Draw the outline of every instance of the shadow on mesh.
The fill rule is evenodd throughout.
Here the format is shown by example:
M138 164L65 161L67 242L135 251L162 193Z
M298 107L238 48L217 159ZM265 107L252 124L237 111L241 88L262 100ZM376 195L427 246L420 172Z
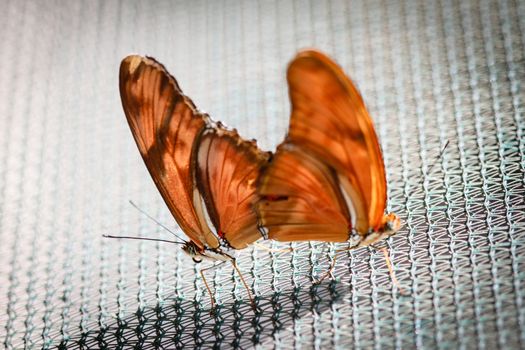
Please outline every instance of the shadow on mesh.
M210 315L210 309L201 308L200 304L193 301L177 299L167 300L161 305L139 309L134 315L125 319L116 319L115 324L106 328L88 332L62 343L60 347L75 346L86 348L113 348L124 347L147 348L190 348L194 347L211 348L225 347L244 348L258 344L271 337L277 332L292 325L296 319L312 312L319 314L330 308L332 304L342 302L349 291L348 287L339 282L329 281L321 284L281 291L268 296L256 297L257 311L253 310L249 302L241 301L221 305Z

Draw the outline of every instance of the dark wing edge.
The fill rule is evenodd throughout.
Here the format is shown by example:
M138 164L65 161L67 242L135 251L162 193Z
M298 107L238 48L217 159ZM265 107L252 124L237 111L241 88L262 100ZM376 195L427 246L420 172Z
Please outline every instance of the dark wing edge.
M199 141L200 136L210 122L207 115L199 113L191 100L183 94L177 82L162 65L152 58L130 55L122 61L119 73L121 101L132 133L149 172L173 216L187 236L199 246L217 247L219 243L206 223L200 201L196 201L198 194L194 176L195 146Z
M216 128L208 129L203 133L199 147L197 172L198 178L197 182L206 204L210 218L214 225L220 238L225 239L229 245L236 249L242 249L262 237L258 227L258 219L254 206L259 200L256 190L257 182L261 169L268 161L271 153L261 151L254 140L248 141L240 137L236 129L230 130L225 128L219 123Z

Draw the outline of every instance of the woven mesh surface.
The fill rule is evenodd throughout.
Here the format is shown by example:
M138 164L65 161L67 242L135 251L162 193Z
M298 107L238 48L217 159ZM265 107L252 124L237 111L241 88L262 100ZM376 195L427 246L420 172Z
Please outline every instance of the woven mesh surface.
M0 340L6 348L101 347L162 347L359 348L525 348L525 122L524 118L525 44L525 3L521 1L287 1L167 1L145 2L113 1L2 1L0 15L0 308ZM178 229L146 171L126 124L118 93L118 65L124 56L133 52L154 56L166 65L197 105L270 151L282 140L288 123L289 109L285 79L286 64L301 47L317 47L334 57L358 84L372 113L383 147L389 185L389 209L402 217L405 227L387 243L403 293L392 285L382 253L364 248L337 260L335 279L314 287L311 278L323 274L336 247L315 243L298 243L290 254L247 249L239 256L240 267L257 297L258 313L251 309L245 289L228 265L207 273L216 291L219 307L212 315L198 267L176 247L162 243L108 240L102 234L134 234L166 238L170 235L128 205L128 198L161 221ZM431 172L427 171L447 139L451 145Z

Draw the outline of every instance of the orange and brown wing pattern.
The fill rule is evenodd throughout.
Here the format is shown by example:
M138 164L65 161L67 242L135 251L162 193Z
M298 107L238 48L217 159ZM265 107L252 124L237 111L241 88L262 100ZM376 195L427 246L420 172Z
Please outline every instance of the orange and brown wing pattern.
M123 107L132 132L141 154L150 173L163 198L177 221L189 238L199 246L216 247L220 244L205 222L200 200L194 176L194 155L199 138L208 123L208 117L198 112L191 100L182 93L176 81L161 64L152 59L138 56L129 56L122 61L120 69L120 91Z
M269 238L280 241L307 241L311 240L337 242L343 242L348 239L351 226L351 220L346 203L339 188L337 177L334 170L315 157L293 145L287 143L280 145L274 157L264 171L260 179L258 193L263 197L257 205L257 210L260 215L260 224L267 229Z
M343 185L355 206L357 219L356 230L365 235L369 228L374 228L381 224L386 202L386 182L384 166L380 148L373 124L359 92L340 67L328 57L316 51L309 50L299 53L289 66L287 75L292 110L289 133L286 142L294 144L313 154L336 169Z
M257 216L254 210L254 205L259 199L256 190L257 181L262 166L268 162L269 154L261 151L254 141L246 141L239 136L236 130L226 130L219 125L219 127L206 130L201 138L198 153L197 182L207 206L210 218L217 230L218 235L222 238L226 239L233 248L241 249L262 237L257 226Z

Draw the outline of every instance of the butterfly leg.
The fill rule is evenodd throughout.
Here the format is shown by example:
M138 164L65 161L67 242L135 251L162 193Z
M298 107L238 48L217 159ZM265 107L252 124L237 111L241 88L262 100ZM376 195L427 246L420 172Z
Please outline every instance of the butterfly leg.
M406 294L405 290L402 288L398 281L396 277L395 272L393 269L388 249L385 247L378 249L379 250L383 253L387 267L389 271L390 276L392 280L392 282L398 289L401 294Z
M321 278L316 281L314 281L314 284L318 285L322 283L326 278L332 274L333 270L335 267L337 257L339 254L340 253L336 253L334 256L329 268L329 269Z
M394 272L393 268L389 254L388 248L384 247L380 247L374 244L371 247L383 253L385 260L392 282L398 289L400 293L404 295L407 294L403 288L401 286L398 281L396 277L395 270Z
M244 286L247 291L252 307L255 312L256 309L256 305L253 298L252 294L242 274L236 263L235 259L232 259L231 262L233 266L237 272Z
M293 250L293 248L292 247L281 249L275 249L269 248L264 245L257 242L255 242L252 244L260 249L265 250L270 253L287 252L292 252Z
M348 248L336 250L336 252L331 263L328 271L318 280L313 283L315 284L319 284L323 282L327 277L331 275L335 267L336 262L338 256L345 252L356 249L356 248L357 247L353 246Z
M221 261L220 263L204 268L203 267L200 271L200 274L207 290L210 296L211 304L211 309L214 310L216 305L215 295L214 294L208 284L204 274L205 271L213 269L220 265L220 264L224 262L225 261Z

